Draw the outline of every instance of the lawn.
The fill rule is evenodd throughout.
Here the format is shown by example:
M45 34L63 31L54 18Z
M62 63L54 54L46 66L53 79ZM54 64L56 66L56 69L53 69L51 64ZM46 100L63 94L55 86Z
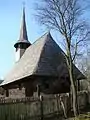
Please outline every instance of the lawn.
M66 120L90 120L90 113L85 113L87 114L81 114L76 118L70 118Z

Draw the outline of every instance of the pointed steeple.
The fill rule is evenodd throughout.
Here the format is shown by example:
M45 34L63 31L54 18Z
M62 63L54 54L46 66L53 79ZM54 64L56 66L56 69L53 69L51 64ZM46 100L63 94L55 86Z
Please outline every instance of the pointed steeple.
M23 6L23 12L21 25L20 32L19 40L15 43L14 47L17 48L18 46L18 44L23 43L27 44L29 47L31 44L28 40L27 31L25 17L25 6Z
M25 14L25 6L23 6L23 12L21 26L19 39L14 45L14 46L16 49L16 61L18 61L23 55L25 51L31 44L28 40L27 31L26 27Z
M19 40L23 41L24 40L28 41L27 31L26 27L25 14L25 7L23 7L23 11L22 22L21 27Z

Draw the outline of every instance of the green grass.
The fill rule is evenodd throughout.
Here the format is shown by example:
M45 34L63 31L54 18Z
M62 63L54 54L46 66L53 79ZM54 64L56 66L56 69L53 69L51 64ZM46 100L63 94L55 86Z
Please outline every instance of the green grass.
M78 117L74 118L76 117L68 119L69 120L90 120L90 113L86 113L88 114L80 114Z

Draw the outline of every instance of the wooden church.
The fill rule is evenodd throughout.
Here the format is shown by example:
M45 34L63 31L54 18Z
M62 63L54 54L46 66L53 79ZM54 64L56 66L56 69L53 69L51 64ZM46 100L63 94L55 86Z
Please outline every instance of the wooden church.
M47 33L42 36L38 39L32 44L29 42L27 32L25 18L25 8L23 8L22 25L21 23L20 35L19 39L15 44L14 46L16 50L16 60L15 64L12 68L12 70L6 75L4 80L1 84L1 88L2 86L4 88L6 92L6 96L9 96L10 94L10 90L14 89L15 91L17 88L22 91L22 88L24 88L25 92L25 96L28 97L33 96L34 92L38 91L47 94L52 94L69 92L70 87L70 83L69 76L66 64L65 55L65 54L61 48L59 46L53 39L50 33ZM79 70L75 65L73 65L74 71L74 75L77 81L78 80L85 79L85 77ZM18 92L17 93L18 95Z

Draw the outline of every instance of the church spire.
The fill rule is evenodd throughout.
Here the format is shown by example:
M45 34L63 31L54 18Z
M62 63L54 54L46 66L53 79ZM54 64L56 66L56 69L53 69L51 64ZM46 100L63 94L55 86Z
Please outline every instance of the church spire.
M14 46L16 49L18 44L19 43L25 43L29 45L30 45L30 42L28 40L27 31L25 17L25 6L23 6L23 10L22 21L21 26L19 39Z
M28 40L27 31L25 17L25 6L23 6L23 12L21 24L20 33L19 39L14 45L15 49L16 47L16 52L17 52L19 48L20 54L19 52L20 56L19 54L20 58L21 58L25 51L31 44ZM23 52L22 53L22 51L23 51Z
M28 41L27 31L26 27L25 14L25 7L24 5L23 10L22 23L21 24L20 35L19 40L24 41L22 40L27 40Z

